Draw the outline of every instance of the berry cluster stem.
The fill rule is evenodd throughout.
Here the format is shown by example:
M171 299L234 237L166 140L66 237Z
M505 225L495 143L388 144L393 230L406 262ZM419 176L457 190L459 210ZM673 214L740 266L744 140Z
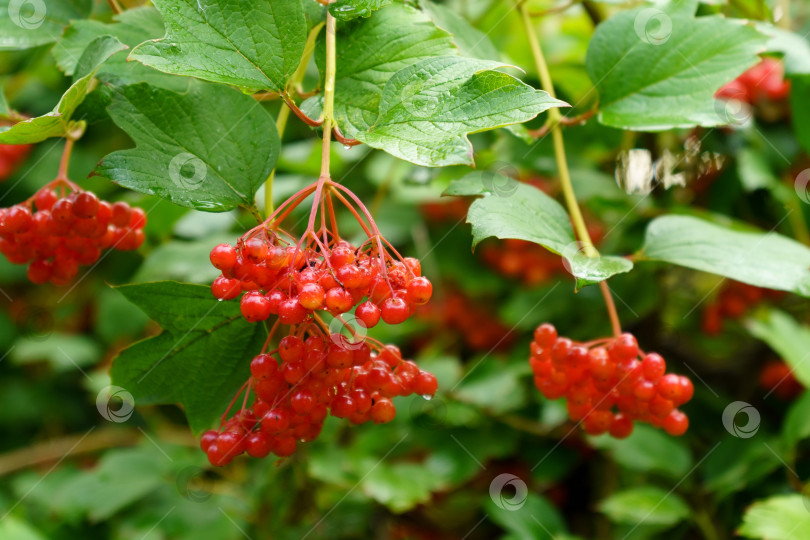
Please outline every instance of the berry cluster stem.
M600 256L591 239L573 189L565 151L563 135L560 127L562 116L558 108L552 107L548 111L555 157L557 165L562 193L572 221L576 235L583 247L587 256L592 257ZM517 7L520 12L542 87L550 96L555 97L553 82L535 29L526 2L519 1ZM618 336L621 332L621 326L612 296L606 282L602 281L599 285L604 298L614 334Z
M323 133L322 162L320 176L322 181L329 178L331 136L334 123L334 101L336 70L336 19L327 11L326 20L326 30L325 39L326 49L324 91L323 123L322 127Z
M317 25L311 30L306 43L304 53L297 69L290 79L287 84L287 93L294 92L300 94L301 92L300 86L306 73L306 69L315 47L315 43L322 27L323 23ZM276 169L274 168L265 182L265 215L269 215L273 213L274 208L273 197L273 185ZM291 110L286 101L282 101L276 121L276 127L280 141L284 134Z
M66 138L58 170L57 179L59 180L68 181L68 170L71 156L75 141L71 138Z

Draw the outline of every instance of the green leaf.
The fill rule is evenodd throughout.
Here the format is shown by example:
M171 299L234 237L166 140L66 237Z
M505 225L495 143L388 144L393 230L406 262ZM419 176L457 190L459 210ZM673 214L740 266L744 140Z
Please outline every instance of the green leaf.
M54 42L59 38L64 28L71 19L80 19L89 16L93 4L93 0L60 0L56 1L34 0L0 0L0 50L21 50L39 46Z
M496 492L492 493L485 503L486 511L491 520L511 533L511 538L523 540L552 540L556 538L561 538L565 531L565 523L556 508L544 498L533 493L524 494L525 500L521 506L520 500L515 500L518 495L517 488L513 487L504 489L501 493ZM521 482L525 488L525 483L516 476L512 481L516 483Z
M536 243L563 257L569 270L577 279L578 287L602 281L616 274L630 271L633 266L632 262L624 258L612 256L588 257L584 252L580 243L576 242L568 215L560 204L535 187L512 179L494 171L471 172L464 177L451 183L443 195L484 195L472 203L468 211L467 222L472 225L473 247L485 239L492 236L502 239L518 239Z
M429 502L432 491L437 488L439 479L423 466L415 463L399 463L391 464L381 463L362 478L361 488L370 497L397 513L405 512L420 504Z
M801 324L788 314L775 309L764 311L756 318L748 321L747 326L752 335L766 342L791 368L796 379L806 387L810 387L810 362L806 362L810 355L810 327Z
M0 127L0 144L24 144L40 142L51 137L58 137L66 135L71 129L70 119L74 111L85 98L96 71L105 60L117 52L127 48L119 40L112 36L100 36L92 40L76 64L80 67L80 78L76 79L64 94L53 111L44 115L19 122L7 128Z
M96 341L86 336L56 333L48 335L45 339L33 337L20 337L9 352L11 361L17 364L28 364L43 361L47 362L54 371L60 372L81 370L82 366L88 366L97 363L102 355L102 351Z
M786 75L805 75L810 74L810 44L806 35L802 35L777 27L765 22L756 22L755 26L757 30L769 37L766 47L767 52L781 53Z
M504 66L497 62L457 57L440 57L426 59L399 71L386 83L380 102L379 117L366 132L358 132L354 137L369 145L416 164L426 166L473 165L472 146L467 138L467 134L528 121L547 109L567 105L541 90L536 90L507 74L493 70Z
M348 21L360 17L369 17L371 13L391 4L392 0L336 0L329 5L329 11L337 20Z
M697 0L672 1L660 8L647 6L621 12L599 25L589 45L586 60L587 72L598 89L600 106L599 121L609 126L631 130L658 131L677 127L714 126L726 123L725 115L719 113L714 94L720 87L759 61L757 55L764 47L766 38L750 26L720 16L694 17Z
M80 56L92 40L103 35L113 35L128 47L134 47L145 41L163 36L165 32L162 19L158 11L152 7L142 7L124 11L114 17L114 23L107 24L93 20L81 20L73 22L65 31L61 39L54 45L52 52L60 69L68 75L73 75ZM127 54L121 52L114 55L99 68L96 77L103 81L113 81L117 86L142 82L148 82L154 85L183 91L188 85L188 79L166 74L137 62L127 62Z
M625 439L614 439L610 437L593 437L589 439L595 447L607 450L616 462L628 469L644 472L656 472L671 478L681 479L690 469L692 465L692 459L686 444L680 439L675 439L662 431L646 425L636 425L632 435Z
M776 539L783 540L804 540L810 537L810 500L799 494L779 495L756 502L747 509L743 517L742 525L737 532L741 536L766 540Z
M773 232L740 232L691 216L670 215L656 218L648 225L643 248L637 260L658 260L727 277L748 284L766 288L789 291L805 296L810 296L810 249L795 241Z
M163 15L167 34L165 38L144 43L135 48L129 57L164 72L190 76L235 86L252 91L264 90L281 91L300 63L307 37L307 23L301 0L256 0L249 2L238 0L155 0L154 4Z
M56 493L57 505L64 511L72 510L87 514L91 521L97 522L106 520L123 508L141 499L165 483L163 475L167 473L171 462L156 449L135 448L123 450L115 450L104 455L96 468L81 475L76 475Z
M428 14L437 26L449 32L453 37L453 42L457 45L463 56L488 60L500 60L501 55L487 35L474 27L465 19L453 10L444 5L435 3L430 0L420 0L419 4L423 11Z
M137 343L121 352L114 362L112 369L112 382L132 393L136 405L179 403L183 405L191 427L197 433L209 427L216 418L223 413L237 390L249 376L249 360L259 352L266 336L264 326L248 324L241 315L238 302L219 302L212 297L209 287L165 281L121 286L117 290L162 326L163 331L160 335Z
M130 85L116 90L108 111L114 122L131 136L137 148L114 152L105 157L93 173L140 192L159 196L181 206L216 212L253 205L255 192L267 178L278 156L279 141L273 118L251 98L233 89L195 81L187 93L178 93L144 84Z
M810 76L798 76L791 79L790 103L792 112L792 122L793 130L799 143L805 152L810 152L810 100L806 99L806 96L810 95ZM810 192L808 189L808 184L804 184L802 195L806 201Z
M5 517L0 523L0 537L18 540L46 540L46 536L34 528L28 523L17 518L12 514Z
M795 448L798 442L806 439L810 437L810 392L804 392L801 397L792 403L786 417L783 425L781 434L784 445L791 454L795 454Z
M10 111L5 95L1 87L0 89L0 117L7 117Z
M359 131L366 131L377 118L380 101L386 82L398 71L418 61L431 57L457 54L457 49L453 46L450 35L436 27L425 14L409 6L395 3L368 19L341 26L337 38L338 58L335 89L335 117L345 136L353 137ZM324 70L325 44L321 38L315 56L322 74ZM319 97L309 99L304 103L311 106L318 101ZM386 44L382 49L380 43Z
M615 523L637 524L642 523L649 525L660 525L671 526L689 517L690 513L689 507L677 494L652 486L648 486L629 489L615 493L600 503L599 508L605 514Z

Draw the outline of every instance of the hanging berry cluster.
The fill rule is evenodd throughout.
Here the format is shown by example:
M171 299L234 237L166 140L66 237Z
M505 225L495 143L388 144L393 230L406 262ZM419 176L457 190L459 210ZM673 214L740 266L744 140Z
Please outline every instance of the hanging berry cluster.
M110 203L99 200L97 196L64 179L57 179L42 188L32 197L24 202L11 207L0 209L0 252L13 264L28 264L27 274L30 281L36 284L50 282L55 285L68 285L77 274L80 265L91 265L100 257L102 250L110 248L124 251L137 249L143 242L146 216L142 209L134 208L123 202Z
M267 220L241 237L235 247L225 244L218 245L210 252L211 263L223 273L212 283L212 292L219 300L231 300L241 295L241 311L246 320L252 323L265 320L276 314L282 324L300 324L317 312L328 312L333 315L341 315L354 309L355 316L367 328L375 326L381 319L388 324L400 324L412 315L416 306L425 304L432 296L432 283L421 275L421 263L415 258L402 258L382 236L367 210L352 192L330 179L309 186L288 200ZM333 197L343 203L353 213L369 237L361 246L355 247L340 238L334 214ZM307 231L298 239L279 228L286 216L314 191L315 197ZM348 198L353 200L366 217L366 224ZM321 226L317 232L314 227L319 208Z
M233 401L244 391L242 409L227 420L231 406L225 413L219 430L205 432L200 444L213 465L224 466L243 451L254 457L292 455L298 442L316 439L327 415L349 419L353 424L391 422L396 412L392 397L415 394L432 397L437 387L436 378L402 357L398 349L361 335L341 317L352 310L361 327L371 328L381 320L389 324L402 323L432 296L432 285L422 274L419 260L403 257L383 238L366 207L350 190L322 175L318 182L304 188L282 204L264 223L242 235L235 247L225 244L217 245L210 253L211 263L223 273L212 284L212 294L221 301L241 297L241 313L248 322L264 321L273 315L278 316L265 345L266 351L276 330L286 324L288 329L276 351L253 358L250 377ZM368 239L357 248L340 237L335 215L335 199L345 206L362 227ZM313 200L306 232L297 239L280 227L293 210L312 194ZM328 313L355 336L354 343L330 330L320 315ZM248 408L251 391L255 397Z
M751 308L764 301L778 299L785 294L781 291L761 288L735 281L726 281L714 300L708 303L703 311L702 322L702 328L705 333L711 335L718 335L723 331L724 320L737 320L743 317Z
M758 64L744 72L736 79L726 84L718 90L715 97L743 101L753 105L758 105L764 102L774 102L786 99L790 92L790 81L784 78L784 67L781 61L774 58L766 57Z
M372 421L376 424L387 423L394 419L397 410L391 398L416 394L429 398L435 394L437 383L435 376L418 368L411 360L403 360L398 348L391 345L384 346L368 338L353 344L341 334L332 334L321 324L307 323L292 329L280 342L278 350L256 356L250 364L251 376L233 401L245 390L242 409L226 421L230 406L223 416L220 429L207 431L201 439L201 447L212 465L223 467L242 452L259 459L272 453L282 458L294 452L298 443L314 440L320 433L327 415L347 419L355 425ZM255 397L250 408L246 405L252 391Z
M559 337L554 326L545 322L535 330L529 360L534 376L535 385L547 399L566 398L569 417L574 421L582 421L585 431L593 435L608 433L617 438L625 438L632 433L634 421L648 422L674 436L682 435L688 428L688 417L677 408L690 400L693 394L693 385L687 377L666 373L666 363L659 354L641 352L634 336L630 333L589 343L577 343L565 337Z
M33 145L23 144L25 145L14 145L0 144L0 182L6 180L26 159Z

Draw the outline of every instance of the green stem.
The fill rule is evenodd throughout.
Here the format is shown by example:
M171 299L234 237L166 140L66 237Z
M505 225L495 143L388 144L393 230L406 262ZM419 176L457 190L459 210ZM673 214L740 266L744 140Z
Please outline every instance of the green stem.
M558 108L553 107L548 110L555 157L559 173L561 190L573 224L576 235L584 248L586 255L590 257L600 256L591 239L573 189L565 151L564 141L560 123L562 116ZM522 18L542 88L554 98L555 93L553 84L546 60L543 54L538 37L525 2L519 2L517 6ZM614 335L621 333L621 328L613 300L607 284L603 281L600 286L610 318Z
M287 83L287 93L292 94L297 91L306 73L306 70L314 50L317 37L324 24L320 23L311 29L305 47L304 53L297 69ZM268 216L272 214L274 210L273 195L273 183L276 171L275 167L265 182L265 215ZM279 139L281 142L290 114L290 109L283 101L277 118L276 125Z
M326 53L324 87L323 126L322 124L323 134L322 161L320 175L322 179L329 178L330 174L330 148L332 127L334 124L334 100L336 69L336 21L332 15L327 12L326 21Z

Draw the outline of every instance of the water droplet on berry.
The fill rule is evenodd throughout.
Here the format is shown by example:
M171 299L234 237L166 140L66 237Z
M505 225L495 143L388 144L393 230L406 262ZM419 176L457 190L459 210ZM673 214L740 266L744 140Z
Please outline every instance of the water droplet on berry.
M344 145L344 149L346 150L350 150L352 148L351 145Z
M428 394L424 394L420 396L425 400L429 401L434 397Z

